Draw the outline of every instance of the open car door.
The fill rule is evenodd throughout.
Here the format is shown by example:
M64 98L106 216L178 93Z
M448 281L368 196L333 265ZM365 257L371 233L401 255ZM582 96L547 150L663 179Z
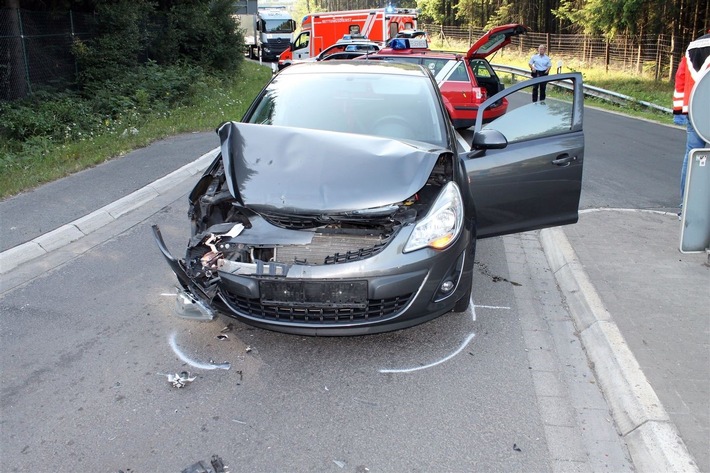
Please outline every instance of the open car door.
M474 130L472 151L462 154L476 208L478 238L520 232L577 222L581 187L584 151L582 77L580 73L569 73L536 78L516 84L490 98L481 105ZM508 99L510 105L506 114L484 125L481 112L504 97ZM532 86L544 84L550 89L545 101L531 103ZM559 83L562 87L553 86L550 82Z

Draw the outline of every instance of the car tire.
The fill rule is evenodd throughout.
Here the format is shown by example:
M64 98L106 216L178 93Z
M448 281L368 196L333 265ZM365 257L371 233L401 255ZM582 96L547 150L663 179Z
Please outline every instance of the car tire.
M465 294L457 301L452 310L452 312L459 313L464 312L468 309L472 292L472 287L469 287Z

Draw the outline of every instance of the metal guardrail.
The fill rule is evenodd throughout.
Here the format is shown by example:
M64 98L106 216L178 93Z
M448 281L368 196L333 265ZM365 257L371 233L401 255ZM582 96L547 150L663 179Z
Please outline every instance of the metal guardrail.
M672 114L672 109L664 107L645 101L636 99L626 95L585 84L583 87L585 95L591 96L622 105L632 103L657 110L665 113ZM498 72L507 73L514 77L518 75L531 79L530 70L515 67L498 64L490 64ZM551 82L555 85L570 90L573 88L571 85L560 82Z

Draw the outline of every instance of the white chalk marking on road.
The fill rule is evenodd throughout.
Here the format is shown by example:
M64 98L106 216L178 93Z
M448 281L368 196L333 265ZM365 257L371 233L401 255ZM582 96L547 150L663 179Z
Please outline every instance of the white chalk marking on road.
M176 333L172 333L169 338L169 344L172 349L177 356L184 362L195 368L210 370L220 369L229 370L231 366L230 362L218 363L220 364L210 363L205 363L193 360L188 357L183 353L180 350L177 346L175 339L176 339Z
M616 208L594 208L588 209L579 210L580 214L596 212L607 211L629 212L636 213L648 213L662 215L677 216L677 213L656 210L646 209L638 209Z
M426 365L413 368L399 369L380 369L379 373L407 373L430 368L443 363L454 357L466 348L466 347L475 336L475 333L471 332L458 349L452 353L440 360ZM510 310L510 307L500 306L476 305L471 295L469 303L469 308L471 309L472 317L472 321L476 322L476 308L497 309Z
M407 373L421 370L429 368L443 363L454 357L459 353L466 348L466 347L475 336L475 333L471 333L464 341L458 349L446 357L440 360L427 365L413 368L403 369L382 369L378 371L381 373Z

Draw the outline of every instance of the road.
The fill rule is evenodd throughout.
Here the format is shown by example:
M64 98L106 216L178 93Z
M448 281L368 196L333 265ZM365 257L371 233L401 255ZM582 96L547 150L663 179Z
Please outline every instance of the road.
M173 278L151 239L150 224L159 223L169 246L179 253L188 232L184 189L130 227L108 226L115 231L79 256L0 294L0 345L2 364L0 451L4 471L177 471L217 453L236 471L632 471L628 454L615 429L536 236L532 233L485 240L479 242L473 296L474 305L466 314L450 314L423 325L395 333L353 338L312 338L272 333L235 322L225 334L226 320L207 324L179 320L172 315ZM587 144L582 207L675 208L683 131L589 109L585 115ZM3 215L32 215L35 222L21 225L24 237L51 228L53 215L32 208L50 195L74 213L72 189L81 184L90 196L104 168L84 173L58 194L39 189L26 199L11 199L0 206ZM140 187L147 177L116 164L108 180L133 179L125 188ZM165 375L189 369L197 378L181 390L170 386ZM179 355L201 362L230 362L230 369L201 370L183 362ZM174 169L171 152L152 156Z

